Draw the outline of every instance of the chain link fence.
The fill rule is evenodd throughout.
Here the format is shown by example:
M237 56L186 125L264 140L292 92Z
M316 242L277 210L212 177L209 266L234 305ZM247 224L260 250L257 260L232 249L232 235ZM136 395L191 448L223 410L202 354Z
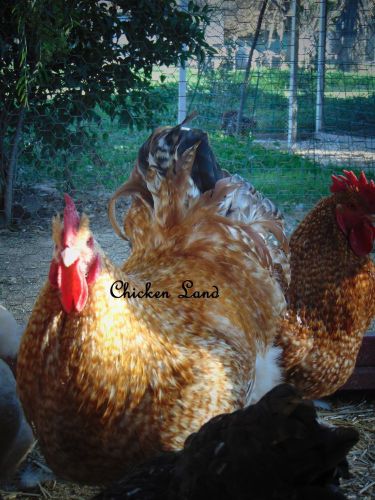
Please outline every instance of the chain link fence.
M113 119L103 111L95 110L95 116L86 116L83 111L77 127L69 133L63 120L59 132L58 121L67 110L52 109L38 117L42 126L25 137L19 157L16 184L14 214L16 219L42 217L47 212L40 194L46 196L57 190L111 193L127 175L135 160L138 149L154 126L176 123L178 108L178 94L185 93L182 80L186 79L186 104L179 102L189 111L197 110L199 115L192 125L207 130L219 161L225 169L242 173L288 211L297 207L308 208L327 192L330 173L344 168L365 169L372 175L375 165L375 6L372 0L338 0L328 3L324 0L261 1L255 0L208 0L210 23L206 32L206 41L217 51L200 64L190 59L183 74L177 67L154 67L152 84L148 91L147 113L145 109L145 95L134 93L119 118ZM252 56L239 135L236 131L242 90L251 51ZM266 8L256 33L263 4ZM320 46L324 47L323 56L318 54ZM47 143L50 129L54 134Z

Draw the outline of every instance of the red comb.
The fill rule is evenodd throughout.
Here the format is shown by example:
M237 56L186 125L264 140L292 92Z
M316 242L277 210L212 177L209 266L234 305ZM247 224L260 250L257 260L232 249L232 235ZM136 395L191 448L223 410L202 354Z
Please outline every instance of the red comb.
M342 191L355 191L361 194L365 198L371 209L375 210L375 185L374 180L368 181L363 170L358 178L353 171L344 170L343 173L346 175L337 175L339 176L332 175L332 184L330 188L330 192L334 193Z
M70 246L73 242L74 237L76 236L80 220L76 207L72 198L66 193L64 196L65 201L64 218L64 222L63 243L64 247L66 246Z

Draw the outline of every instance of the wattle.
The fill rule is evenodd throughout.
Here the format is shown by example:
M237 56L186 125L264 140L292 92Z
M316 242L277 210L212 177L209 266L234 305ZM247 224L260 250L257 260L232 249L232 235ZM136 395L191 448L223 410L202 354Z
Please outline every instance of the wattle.
M349 239L351 247L354 253L358 256L363 256L367 255L372 251L374 240L374 233L372 225L364 220L352 228L349 235Z
M88 287L85 275L79 268L79 259L70 266L66 268L61 262L61 282L60 286L61 296L61 302L66 313L69 313L73 311L81 312L85 305L88 297Z

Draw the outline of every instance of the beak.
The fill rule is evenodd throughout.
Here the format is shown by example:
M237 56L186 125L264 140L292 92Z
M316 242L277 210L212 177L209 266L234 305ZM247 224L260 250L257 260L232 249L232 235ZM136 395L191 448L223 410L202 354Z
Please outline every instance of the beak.
M66 266L64 267L69 267L78 259L80 255L78 251L79 250L73 249L75 248L66 247L60 254L64 265Z

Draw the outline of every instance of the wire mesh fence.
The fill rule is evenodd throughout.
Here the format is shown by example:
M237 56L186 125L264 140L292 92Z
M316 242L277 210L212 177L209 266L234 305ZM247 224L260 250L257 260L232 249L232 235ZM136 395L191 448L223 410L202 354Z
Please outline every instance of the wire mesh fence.
M201 0L194 3L209 6L205 40L214 51L202 61L193 56L186 63L184 72L175 64L151 64L152 81L143 87L128 88L125 80L115 88L111 83L120 69L104 60L99 76L89 69L96 67L95 39L100 40L102 25L90 19L90 1L77 2L89 6L80 22L90 27L93 36L82 45L68 37L76 57L74 78L66 79L60 90L48 96L47 105L41 105L43 93L48 91L43 79L39 81L37 98L25 108L25 127L19 143L15 173L13 214L17 230L0 229L0 302L12 311L18 321L25 322L48 273L53 245L50 234L51 217L63 207L63 191L72 192L79 211L86 210L94 233L105 253L118 264L125 259L129 249L115 235L107 220L106 206L111 194L127 177L136 159L138 150L154 127L176 124L179 110L199 113L192 125L208 131L213 149L222 168L243 175L282 208L290 231L316 201L328 192L331 173L347 168L356 170L365 169L371 178L375 178L375 5L373 0L255 0ZM361 450L360 459L370 457L347 487L353 498L372 498L374 491L372 460L373 443L369 437L368 453ZM156 28L151 36L142 31L140 22L132 32L129 19L129 33L118 32L112 37L113 46L118 49L131 42L139 52L158 36ZM10 117L12 134L11 139L1 135L5 131L0 117L0 148L11 150L19 116ZM156 5L154 11L150 10L148 22L158 24L164 15L163 8L169 1L143 3ZM62 57L55 62L52 78L60 78L69 63ZM181 26L168 24L168 40L178 39ZM242 120L238 120L246 72L249 66ZM96 106L89 107L89 93L102 92L102 98ZM137 1L97 2L111 6L123 4L136 5ZM139 55L137 75L143 79L143 60ZM4 176L0 180L0 203L4 198ZM54 35L64 54L66 40ZM128 23L128 14L118 11L119 20ZM60 491L59 498L72 499L71 492ZM63 99L66 93L75 94L69 105ZM0 67L0 77L7 78L6 65ZM324 86L320 102L317 95L323 80ZM122 92L126 94L125 105L117 96ZM0 104L0 115L4 110L5 99ZM64 1L69 9L74 2ZM0 205L0 220L5 213ZM80 498L90 498L81 491ZM318 56L322 43L325 50ZM185 4L178 8L193 8ZM138 15L135 7L131 16ZM326 14L321 16L325 4Z
M210 23L206 31L206 41L216 51L199 64L192 58L186 63L186 111L198 110L199 116L192 125L209 131L215 153L224 168L241 173L252 180L255 185L287 210L302 205L307 208L327 192L330 172L344 168L365 169L373 173L375 166L375 8L372 0L339 0L328 3L324 0L263 1L253 0L208 0ZM115 120L104 106L87 111L85 92L79 93L79 82L70 82L77 95L76 105L71 112L77 114L75 123L64 118L71 111L64 108L64 100L50 109L26 109L25 121L30 117L39 124L24 134L19 157L15 186L16 199L14 218L37 217L46 213L42 203L34 202L40 190L76 191L103 190L109 193L126 177L136 158L137 151L154 126L176 123L181 73L176 66L153 66L152 82L146 91L130 93L127 104ZM247 88L238 135L237 124L243 86ZM103 67L103 77L110 80L113 67ZM90 53L86 50L82 55L90 65ZM251 70L246 82L246 66ZM295 78L290 77L295 68ZM264 5L264 16L260 17Z
M330 171L344 168L365 169L373 173L375 165L375 111L374 6L372 2L332 2L327 6L325 1L268 2L257 40L255 34L262 5L267 2L237 1L215 3L216 13L207 35L218 52L204 67L191 67L188 99L191 109L200 109L199 125L210 130L216 143L218 136L225 136L216 147L226 168L240 170L250 176L267 194L288 207L302 203L309 206L327 191ZM251 55L251 66L240 139L231 149L230 137L234 135L240 104L241 91ZM323 85L321 101L319 103L319 86ZM291 77L295 63L295 78ZM290 98L294 91L296 100ZM324 48L319 55L319 46Z
M138 150L152 129L160 125L176 123L179 107L189 112L196 110L199 114L192 125L207 130L214 151L222 168L242 174L281 207L293 228L311 206L328 191L331 173L347 168L356 170L365 169L372 178L375 172L375 6L372 0L337 0L329 2L322 0L204 0L199 5L208 5L205 41L214 50L198 62L198 56L189 58L183 71L176 65L149 64L153 80L145 87L129 89L123 83L110 93L118 68L104 60L98 80L90 72L95 65L95 39L100 39L100 25L90 21L89 11L85 21L92 31L91 49L88 42L75 54L75 79L65 79L63 88L48 97L53 104L41 106L40 96L25 108L24 122L33 125L25 128L19 146L14 188L15 198L13 213L16 222L33 223L38 230L49 231L51 216L62 207L62 192L73 192L79 208L86 209L102 225L107 224L105 208L110 195L127 177L135 162ZM142 41L139 25L136 32L126 34L119 30L108 47L124 48L132 36L139 51L147 42L147 34ZM3 268L12 273L13 265L7 256L12 251L3 237ZM89 92L102 92L100 81L105 91L98 105L88 106ZM164 16L158 5L148 16L157 23ZM1 289L0 300L6 301L8 296L9 275ZM170 39L178 35L181 26L168 24ZM245 82L246 88L242 119L237 122ZM134 20L120 10L114 15L125 22ZM66 70L63 59L54 70L58 74ZM66 93L75 94L68 106L63 98ZM319 84L324 86L320 104L318 100ZM40 95L45 89L42 79L38 84ZM144 74L140 59L137 76ZM127 94L123 103L117 97L122 92ZM192 11L192 4L178 6ZM109 249L117 243L114 238L108 244ZM140 15L135 6L131 16ZM33 294L25 311L30 311ZM317 130L317 116L321 113L321 120Z

